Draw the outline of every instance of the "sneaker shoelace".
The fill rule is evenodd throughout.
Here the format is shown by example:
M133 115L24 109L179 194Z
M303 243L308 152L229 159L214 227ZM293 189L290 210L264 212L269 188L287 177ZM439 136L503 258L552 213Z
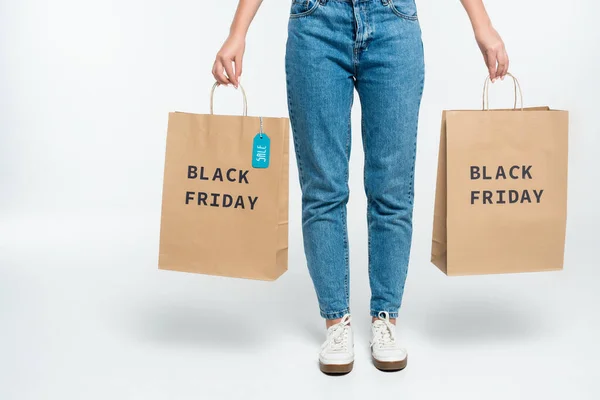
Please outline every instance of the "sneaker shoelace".
M332 351L348 351L348 326L350 322L350 315L346 314L339 323L336 324L329 328L328 332L327 339L322 345L321 350L328 348Z
M389 321L389 314L386 312L380 312L377 320L373 322L373 326L374 336L372 345L378 342L379 348L390 349L396 348L395 326Z

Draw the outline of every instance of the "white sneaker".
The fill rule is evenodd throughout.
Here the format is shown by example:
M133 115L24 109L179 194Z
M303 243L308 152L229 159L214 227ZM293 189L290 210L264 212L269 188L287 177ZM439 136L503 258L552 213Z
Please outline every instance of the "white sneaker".
M326 341L322 344L319 355L319 363L321 371L328 374L343 374L348 373L353 369L354 355L354 341L352 328L349 324L351 319L349 314L345 314L340 322L328 328L326 334L327 334Z
M386 371L395 371L404 369L407 364L407 351L398 344L396 337L396 326L389 321L389 314L386 312L379 312L378 319L372 322L371 348L373 362L376 368Z

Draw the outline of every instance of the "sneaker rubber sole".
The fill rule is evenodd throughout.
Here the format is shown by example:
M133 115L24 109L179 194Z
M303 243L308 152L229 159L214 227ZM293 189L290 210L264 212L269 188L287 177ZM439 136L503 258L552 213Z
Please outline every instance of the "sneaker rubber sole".
M339 375L346 374L352 371L354 361L350 362L352 363L346 364L326 364L319 362L320 369L323 373L331 375Z
M373 362L375 367L380 370L383 371L399 371L404 369L407 365L407 358L401 361L385 362L377 360L375 357L372 357Z

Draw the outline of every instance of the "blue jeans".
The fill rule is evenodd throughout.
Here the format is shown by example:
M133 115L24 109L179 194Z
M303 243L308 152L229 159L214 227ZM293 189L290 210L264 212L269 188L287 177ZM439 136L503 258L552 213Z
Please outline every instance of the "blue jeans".
M397 317L403 295L411 248L416 146L418 117L424 82L424 60L420 26L418 22L414 0L293 0L289 19L286 61L288 104L302 196L302 231L307 264L317 295L321 316L328 319L340 318L349 311L349 256L346 207L349 196L348 178L351 143L350 117L355 87L358 93L362 110L362 139L365 156L364 165L364 185L367 201L369 281L371 289L370 312L373 317L385 310L391 318Z

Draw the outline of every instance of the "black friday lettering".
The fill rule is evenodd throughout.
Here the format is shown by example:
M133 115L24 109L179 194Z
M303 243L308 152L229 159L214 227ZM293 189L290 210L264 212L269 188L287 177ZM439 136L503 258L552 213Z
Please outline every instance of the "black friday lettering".
M544 190L542 189L522 189L518 190L510 189L503 189L501 190L472 190L470 196L471 205L478 204L514 204L535 203L540 204ZM532 172L532 165L514 165L509 167L499 166L488 171L488 166L470 166L470 176L471 180L533 180Z
M227 193L213 193L190 191L186 191L185 196L185 204L188 205L192 204L200 206L204 206L228 208L237 208L254 210L258 200L258 196L248 196L234 195ZM239 170L235 168L231 168L224 170L220 168L215 168L211 175L203 166L197 167L190 164L187 171L187 178L194 180L206 180L244 184L249 184L248 177L249 170Z

